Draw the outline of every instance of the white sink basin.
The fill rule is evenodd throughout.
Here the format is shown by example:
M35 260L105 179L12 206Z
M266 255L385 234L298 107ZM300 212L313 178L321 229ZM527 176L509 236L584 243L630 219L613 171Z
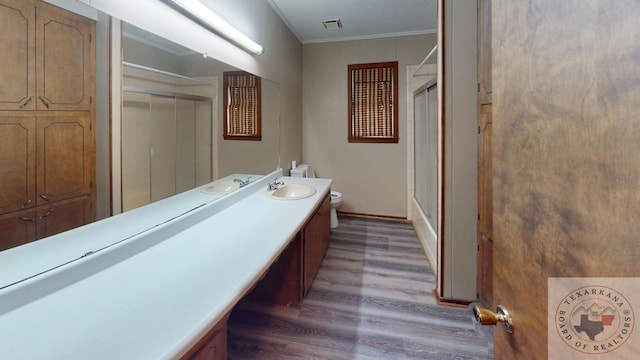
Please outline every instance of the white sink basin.
M281 186L277 189L267 195L273 199L284 200L294 200L308 198L316 193L316 189L310 186L301 184L287 184Z
M235 190L239 188L240 186L239 182L237 182L230 180L225 180L223 181L217 181L213 183L202 188L202 192L206 194L210 194L214 195L225 194Z

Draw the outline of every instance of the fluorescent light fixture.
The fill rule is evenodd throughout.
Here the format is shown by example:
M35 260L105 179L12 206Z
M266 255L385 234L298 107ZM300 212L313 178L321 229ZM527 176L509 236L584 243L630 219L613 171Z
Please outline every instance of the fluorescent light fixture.
M170 6L199 24L204 27L239 46L249 52L256 54L263 54L263 47L245 35L216 14L210 9L197 0L160 0L164 3Z

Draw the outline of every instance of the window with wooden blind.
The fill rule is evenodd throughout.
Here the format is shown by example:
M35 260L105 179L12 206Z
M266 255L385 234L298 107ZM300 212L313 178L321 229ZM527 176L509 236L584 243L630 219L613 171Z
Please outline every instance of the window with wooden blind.
M348 142L387 143L398 143L398 88L398 62L380 63L360 64L348 65L349 127Z
M224 108L223 116L224 126L223 138L227 140L253 140L257 141L261 140L261 78L255 75L246 72L239 71L235 72L223 72L223 84L224 92L223 96Z

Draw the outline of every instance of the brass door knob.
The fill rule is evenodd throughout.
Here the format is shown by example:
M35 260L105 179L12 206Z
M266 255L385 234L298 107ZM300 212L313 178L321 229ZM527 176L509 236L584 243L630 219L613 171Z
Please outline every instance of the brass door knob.
M481 325L495 325L501 323L504 330L509 333L513 333L514 329L512 319L509 313L504 306L498 305L495 313L492 311L479 305L475 305L473 308L474 321Z

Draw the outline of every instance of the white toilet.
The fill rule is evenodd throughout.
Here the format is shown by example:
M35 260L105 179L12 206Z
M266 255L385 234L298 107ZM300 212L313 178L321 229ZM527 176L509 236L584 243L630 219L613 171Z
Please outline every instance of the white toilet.
M330 225L331 228L336 228L340 224L338 223L337 210L342 204L343 200L343 195L337 191L331 190L330 197L331 204ZM315 173L310 165L306 164L301 164L296 167L290 170L290 176L295 177L300 177L315 178Z

